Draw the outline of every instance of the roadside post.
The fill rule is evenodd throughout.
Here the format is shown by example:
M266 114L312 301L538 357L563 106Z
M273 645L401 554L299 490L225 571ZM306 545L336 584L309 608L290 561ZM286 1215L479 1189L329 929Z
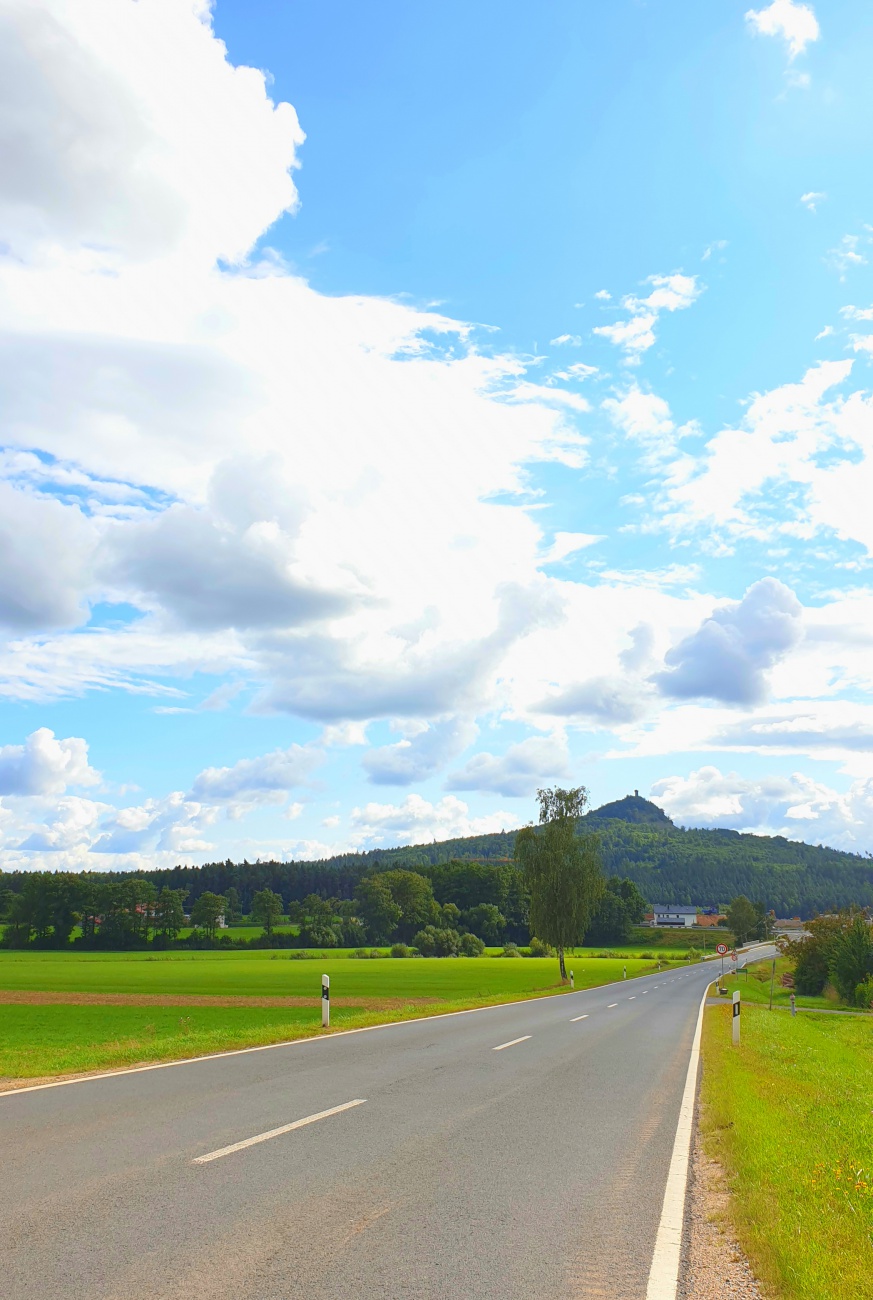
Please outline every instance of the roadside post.
M796 999L794 991L790 992L790 1008L791 1016L794 1017L796 1016Z
M770 993L769 1006L769 1010L773 1010L773 994L775 974L776 959L772 958L771 971Z
M572 968L569 973L570 979L570 985L572 991L574 987L574 973Z
M740 1045L740 993L737 989L733 994L732 1005L733 1014L732 1019L732 1041L734 1046Z
M322 974L322 1027L327 1028L330 1024L330 979L328 975Z
M625 964L623 967L623 979L627 979L627 968Z
M716 951L721 959L721 982L723 985L724 979L724 957L727 953L728 949L726 944L721 943L717 945Z

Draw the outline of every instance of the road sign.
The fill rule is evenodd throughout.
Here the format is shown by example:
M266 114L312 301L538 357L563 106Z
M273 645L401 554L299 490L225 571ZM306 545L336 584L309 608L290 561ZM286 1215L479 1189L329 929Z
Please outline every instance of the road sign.
M723 956L727 954L728 950L728 946L722 943L717 945L716 951L718 955Z

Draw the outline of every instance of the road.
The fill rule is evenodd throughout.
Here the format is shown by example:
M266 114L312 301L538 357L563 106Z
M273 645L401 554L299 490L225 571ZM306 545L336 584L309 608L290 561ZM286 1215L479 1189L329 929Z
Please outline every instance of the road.
M0 1096L0 1291L6 1300L212 1300L243 1296L248 1300L337 1300L368 1295L397 1300L533 1300L572 1297L644 1300L700 1000L716 969L709 963L576 993L189 1063ZM223 1154L230 1147L354 1101L359 1104Z

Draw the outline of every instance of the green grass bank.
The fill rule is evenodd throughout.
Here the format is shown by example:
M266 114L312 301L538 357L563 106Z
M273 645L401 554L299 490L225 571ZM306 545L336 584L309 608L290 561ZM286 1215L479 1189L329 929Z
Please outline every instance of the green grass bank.
M873 1023L864 1018L806 1014L794 1018L748 1002L742 1016L742 1045L735 1050L731 1044L730 1006L708 1008L704 1019L701 1129L705 1148L727 1171L732 1189L731 1218L739 1240L769 1295L784 1300L873 1300Z

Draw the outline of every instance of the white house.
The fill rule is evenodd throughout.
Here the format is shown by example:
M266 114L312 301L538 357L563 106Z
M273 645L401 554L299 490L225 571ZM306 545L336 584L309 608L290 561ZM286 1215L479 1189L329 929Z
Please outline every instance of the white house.
M653 919L651 923L654 927L670 927L679 928L684 927L688 928L693 927L697 919L697 908L674 905L654 905L652 910L653 914Z

